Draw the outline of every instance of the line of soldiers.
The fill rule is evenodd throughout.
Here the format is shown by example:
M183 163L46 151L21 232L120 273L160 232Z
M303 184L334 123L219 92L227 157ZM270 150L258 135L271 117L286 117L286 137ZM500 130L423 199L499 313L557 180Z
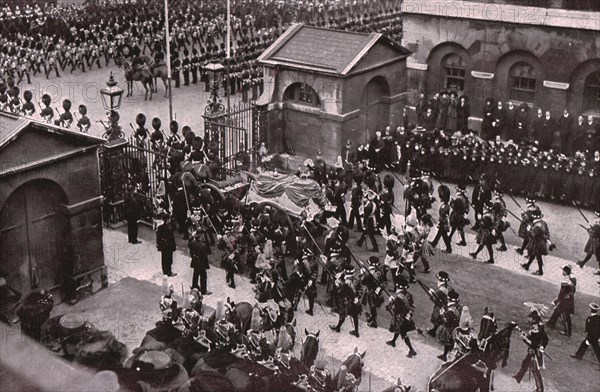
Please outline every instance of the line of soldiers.
M408 131L399 126L394 132L389 126L368 144L359 145L355 150L351 144L342 148L342 154L349 157L348 161L355 165L359 162L381 170L390 167L409 175L412 170L417 169L430 171L436 178L457 183L474 183L482 174L486 174L491 185L499 182L506 192L524 195L531 194L538 198L569 204L576 202L580 205L596 208L600 198L600 148L597 143L600 138L597 122L592 119L589 125L587 121L573 133L581 135L583 142L573 149L573 155L561 154L554 150L544 150L534 143L516 143L512 141L503 141L498 137L490 142L482 140L472 134L450 133L439 131Z

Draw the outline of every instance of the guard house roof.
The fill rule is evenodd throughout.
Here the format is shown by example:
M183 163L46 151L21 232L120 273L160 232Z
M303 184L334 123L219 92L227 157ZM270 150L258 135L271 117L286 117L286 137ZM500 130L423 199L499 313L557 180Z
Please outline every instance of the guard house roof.
M380 43L392 48L402 57L410 56L410 51L390 40L381 34L373 33L369 34L321 28L299 24L293 24L267 49L262 54L258 59L260 63L267 65L281 65L301 69L340 75L347 75L353 68L369 51L375 44Z

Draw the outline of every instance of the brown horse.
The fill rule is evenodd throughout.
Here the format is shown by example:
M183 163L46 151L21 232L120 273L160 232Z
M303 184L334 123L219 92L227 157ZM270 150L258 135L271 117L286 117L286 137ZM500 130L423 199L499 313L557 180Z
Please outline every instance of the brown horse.
M148 100L148 94L150 94L149 100L152 100L152 95L154 88L153 75L148 66L144 64L143 66L137 69L133 68L131 63L124 58L120 57L115 58L115 62L119 67L123 69L124 75L127 82L127 97L132 96L133 94L133 81L140 81L145 89L145 100Z
M154 80L154 92L157 93L158 91L158 78L160 78L164 85L165 89L164 98L168 97L168 71L166 63L156 63L150 56L143 55L142 58L150 70L153 76Z

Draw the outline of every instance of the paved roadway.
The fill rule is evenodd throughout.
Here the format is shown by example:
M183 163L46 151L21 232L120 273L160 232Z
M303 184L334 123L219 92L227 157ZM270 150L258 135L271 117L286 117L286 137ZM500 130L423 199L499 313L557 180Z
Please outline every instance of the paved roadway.
M494 310L500 322L515 320L524 325L527 311L521 304L525 301L549 303L556 296L561 266L581 258L586 235L578 225L583 220L575 208L541 202L541 206L549 223L552 237L559 247L546 261L545 276L534 277L519 267L522 258L512 250L521 241L509 231L506 235L510 250L496 256L497 264L493 266L470 260L467 253L475 249L473 232L468 233L468 247L454 247L455 255L436 254L432 261L433 275L419 275L426 283L433 284L435 272L443 268L452 275L454 287L460 292L463 304L469 306L477 324L485 305ZM369 390L367 380L371 380L371 390L379 390L399 377L423 391L429 375L440 365L435 356L442 350L436 340L414 334L413 341L419 355L411 360L405 357L406 349L401 342L395 349L383 344L389 337L387 315L380 314L380 329L370 329L361 321L361 339L349 336L350 324L347 320L340 334L330 333L327 327L338 319L329 309L317 307L315 317L305 316L303 303L297 314L300 329L321 330L323 355L337 363L350 353L354 346L367 351L365 380L360 390ZM598 300L598 281L591 275L596 262L591 260L583 270L575 269L579 282L573 338L568 339L551 330L551 343L548 351L555 361L548 362L544 375L548 390L573 391L593 391L594 380L599 380L600 372L590 352L583 362L576 362L567 356L582 339L582 331L589 301ZM134 246L128 244L123 230L105 230L104 238L106 263L109 267L109 281L113 285L128 277L151 283L142 287L155 287L161 283L160 258L154 247L154 233L144 227L141 231L142 245ZM52 96L55 107L60 107L63 98L72 99L74 112L80 103L86 103L92 121L105 117L98 91L105 85L109 69L113 71L121 86L125 87L122 71L112 67L50 79L34 78L34 84L24 88L32 89L36 101L46 92ZM194 131L202 128L202 114L207 97L200 85L174 89L174 114L181 127L188 124ZM125 98L120 111L124 130L129 131L137 113L145 112L150 126L152 117L158 116L163 122L163 130L168 129L168 100L163 97L164 88L161 84L152 101L144 101L138 90L133 97ZM206 299L207 305L215 307L217 300L230 296L236 300L254 300L249 281L237 278L238 288L234 291L224 284L224 273L216 263L209 272L209 287L216 294ZM496 382L497 391L523 391L533 389L533 384L524 383L519 386L508 376L516 371L524 354L523 344L514 337L508 368L499 372ZM189 287L192 273L185 243L179 239L174 269L180 274L172 280L176 287ZM139 339L132 339L132 348L139 342L144 331L150 328L159 315L157 306L155 315L137 311L125 301L119 301L124 309L119 315L131 315L127 319L139 325ZM427 328L431 305L417 286L410 289L417 302L417 323L422 329ZM115 320L114 312L87 305L93 298L80 303L76 309L87 309L94 321L107 323ZM146 294L155 290L139 288L142 299L151 303L152 310L157 303L155 296ZM104 129L95 122L90 133L100 135ZM403 205L400 187L396 184L397 205ZM507 197L508 208L517 213L519 208ZM353 249L363 259L371 255L362 249ZM110 294L101 294L96 301L114 299ZM516 231L519 222L509 218ZM67 311L68 307L61 305L56 312ZM588 218L594 217L590 211L584 211ZM482 254L478 259L485 260L488 255ZM384 241L378 237L381 250ZM357 235L352 233L351 242Z
M399 377L406 383L414 385L417 391L424 391L428 378L441 363L434 357L442 351L436 339L412 333L412 341L419 355L411 360L405 356L407 349L400 341L395 349L384 344L392 335L387 331L389 319L383 310L379 314L380 329L369 329L363 319L360 323L361 338L349 336L350 324L347 320L340 334L329 331L327 325L335 323L337 316L327 307L316 306L314 318L304 314L306 303L301 303L296 314L300 333L307 327L310 332L321 330L322 355L331 363L337 364L347 356L355 346L366 351L364 381L360 391L377 391L392 383ZM549 277L558 277L557 268L548 268L547 277L534 277L518 268L512 260L503 257L494 267L455 255L442 255L437 252L432 264L433 274L417 274L426 284L433 285L435 272L444 269L450 273L454 287L460 292L463 305L470 306L477 327L485 305L495 312L500 325L513 319L525 328L527 310L521 302L531 301L549 304L556 294L558 285L549 281ZM547 368L543 373L548 391L596 391L591 383L600 376L599 368L589 352L584 361L578 362L568 356L583 337L582 331L588 303L596 297L586 287L596 283L590 278L580 277L581 289L576 302L577 313L573 322L573 338L567 338L551 330L551 342L547 352L555 359L547 363ZM114 230L104 230L105 261L109 269L109 284L117 288L132 278L154 284L145 287L159 287L162 281L160 256L155 247L155 234L148 228L142 227L140 237L144 242L139 245L128 245L125 227ZM130 349L136 346L143 336L143 332L151 327L158 317L156 290L138 289L135 299L128 300L101 293L98 299L92 298L81 302L74 310L87 309L90 320L109 326L116 321L121 325L134 325L137 336L128 330L127 335ZM217 301L230 297L237 301L255 302L251 284L248 279L236 278L237 289L233 290L225 285L225 272L218 267L218 250L211 257L211 267L208 274L208 285L213 294L205 298L205 304L214 308ZM514 335L508 367L498 372L495 383L497 391L530 391L534 386L526 381L518 386L510 376L517 370L525 353L524 345ZM179 274L170 280L178 292L189 287L192 274L186 243L178 236L178 246L173 269ZM416 324L423 329L427 328L432 305L417 285L410 285L416 302ZM118 310L92 305L94 301L116 301ZM361 260L369 255L364 249L352 249ZM150 303L149 311L140 311L139 300ZM62 304L55 312L65 312L72 308ZM324 303L323 286L319 286L319 300ZM474 247L472 236L468 236L469 247ZM352 232L351 241L356 239L356 234ZM556 259L558 264L565 261Z

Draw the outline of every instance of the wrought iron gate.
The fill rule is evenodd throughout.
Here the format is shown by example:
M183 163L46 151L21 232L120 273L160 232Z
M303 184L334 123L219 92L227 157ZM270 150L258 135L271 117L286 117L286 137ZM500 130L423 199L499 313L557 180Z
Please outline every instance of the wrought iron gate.
M251 161L255 160L261 140L261 121L262 117L257 105L253 102L241 102L232 106L228 111L205 115L205 141L208 143L215 142L218 147L218 156L223 165L224 172L229 172L235 170L236 166L236 157L239 152L247 152L250 156Z
M107 225L114 224L123 218L123 206L124 200L127 195L127 187L132 184L135 188L135 195L142 206L141 220L148 223L152 222L154 207L154 203L161 181L168 177L167 166L167 156L151 149L145 144L136 144L134 137L128 141L122 139L113 143L107 143L100 152L100 160L101 188L104 199L104 221Z

